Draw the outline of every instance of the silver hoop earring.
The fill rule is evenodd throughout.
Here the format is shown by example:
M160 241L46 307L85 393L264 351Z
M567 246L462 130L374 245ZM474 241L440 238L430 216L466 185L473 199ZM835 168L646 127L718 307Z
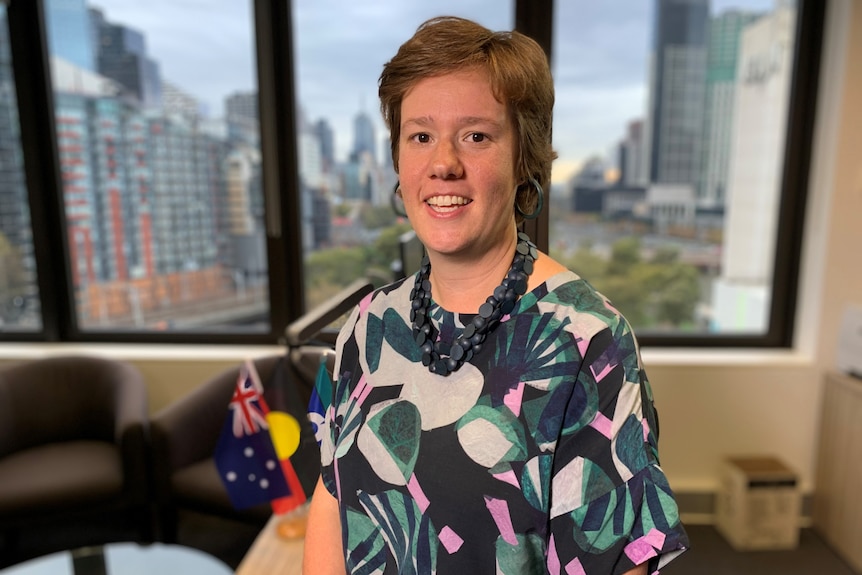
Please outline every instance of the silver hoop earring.
M403 204L403 198L400 197L398 193L400 186L400 181L396 181L393 190L392 194L390 198L390 203L392 208L396 215L407 218L407 214Z
M526 220L531 220L537 218L543 209L544 203L544 193L543 189L537 180L532 177L527 181L536 188L537 194L537 205L533 212L528 214L523 212L517 201L515 204L515 209L520 216Z

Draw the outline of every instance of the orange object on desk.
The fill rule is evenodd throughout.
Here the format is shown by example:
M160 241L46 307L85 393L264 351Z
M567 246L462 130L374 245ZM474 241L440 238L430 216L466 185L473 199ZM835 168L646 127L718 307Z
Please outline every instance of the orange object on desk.
M277 523L276 532L280 538L290 540L300 539L304 537L306 533L307 519L307 515L303 514L298 516L281 518Z

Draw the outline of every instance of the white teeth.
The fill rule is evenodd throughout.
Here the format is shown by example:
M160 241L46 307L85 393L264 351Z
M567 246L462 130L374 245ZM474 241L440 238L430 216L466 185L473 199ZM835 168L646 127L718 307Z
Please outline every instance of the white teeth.
M429 205L437 207L447 207L459 205L465 205L469 203L468 199L463 197L446 195L448 196L436 196L428 198L426 201Z

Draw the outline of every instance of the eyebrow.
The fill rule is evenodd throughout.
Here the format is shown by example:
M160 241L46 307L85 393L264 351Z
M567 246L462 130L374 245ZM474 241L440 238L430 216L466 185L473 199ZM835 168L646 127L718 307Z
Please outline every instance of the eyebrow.
M498 129L503 128L503 123L488 117L474 116L466 116L457 119L457 125L462 127L480 124L490 125ZM434 122L433 116L419 116L405 119L402 123L402 126L415 125L421 127L433 126Z

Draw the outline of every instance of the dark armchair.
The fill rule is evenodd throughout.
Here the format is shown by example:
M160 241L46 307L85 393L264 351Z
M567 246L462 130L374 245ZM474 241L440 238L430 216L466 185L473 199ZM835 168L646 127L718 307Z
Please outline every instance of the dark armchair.
M67 356L26 361L0 369L0 568L55 551L119 541L148 542L152 540L152 521L148 506L148 485L146 463L146 437L148 421L147 392L142 376L134 367L123 362L87 356Z

